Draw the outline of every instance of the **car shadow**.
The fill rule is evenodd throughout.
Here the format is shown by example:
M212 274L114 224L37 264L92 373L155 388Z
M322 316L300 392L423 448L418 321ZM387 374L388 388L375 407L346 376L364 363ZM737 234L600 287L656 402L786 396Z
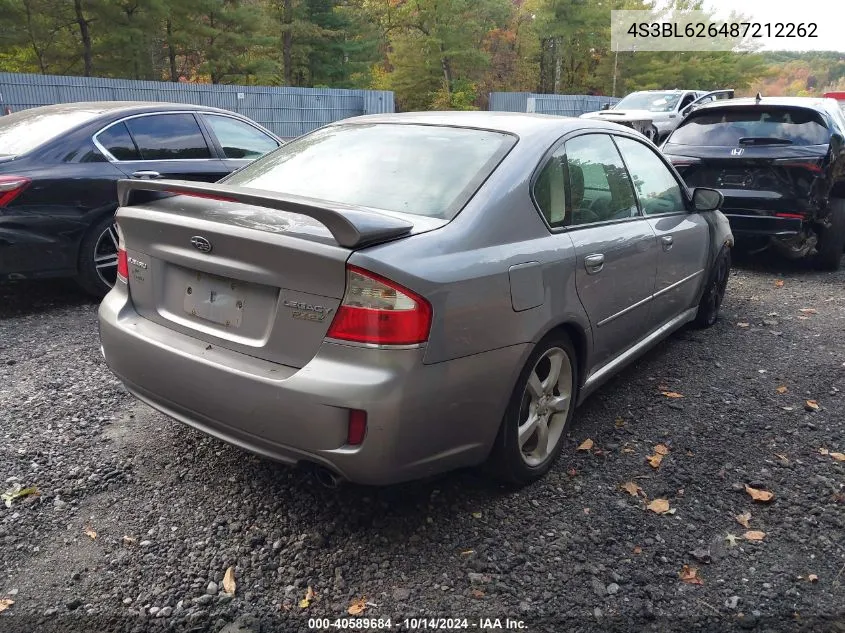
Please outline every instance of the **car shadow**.
M758 253L752 253L742 250L734 249L731 254L733 267L748 271L775 274L801 274L814 275L823 281L828 277L832 280L841 281L836 273L816 269L813 260L808 258L790 259L770 250L766 250Z
M54 309L87 305L96 305L99 301L82 291L72 280L60 279L61 280L29 280L0 282L0 320L47 312Z

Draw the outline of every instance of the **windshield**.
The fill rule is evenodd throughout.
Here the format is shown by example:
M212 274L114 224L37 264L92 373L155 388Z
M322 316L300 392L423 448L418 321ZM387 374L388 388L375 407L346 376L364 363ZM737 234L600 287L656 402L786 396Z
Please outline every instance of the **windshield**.
M236 185L397 212L451 219L462 207L516 141L514 137L498 132L443 126L395 124L348 124L327 127L293 141L224 179L227 185Z
M35 108L0 117L0 156L15 156L27 153L42 144L69 131L73 128L98 116L102 112L85 110L67 111L44 111L39 108Z
M693 113L670 137L667 143L683 145L710 146L730 146L754 144L815 145L828 143L830 134L820 115L812 109L788 107L752 107L703 110Z
M615 105L613 109L647 110L653 112L666 112L673 111L681 97L682 92L635 92L628 95Z

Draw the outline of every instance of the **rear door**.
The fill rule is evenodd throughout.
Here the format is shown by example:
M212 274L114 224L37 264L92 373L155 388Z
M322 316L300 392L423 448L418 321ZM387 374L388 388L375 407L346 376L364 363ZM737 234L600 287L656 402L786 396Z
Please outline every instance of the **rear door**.
M657 274L651 316L652 322L657 325L667 322L695 304L701 284L704 278L709 244L709 230L705 219L700 214L688 212L683 188L667 165L654 150L642 143L629 137L616 136L615 140L635 187L640 208L656 236L660 249L657 262Z
M267 153L276 149L281 145L279 141L256 126L238 118L219 114L204 113L200 115L212 137L217 143L219 150L222 154L228 167L233 171L246 165Z
M631 182L622 160L609 134L589 133L570 138L565 142L567 198L566 224L576 252L576 284L578 295L591 321L594 340L595 366L601 366L640 340L651 328L651 297L654 291L658 251L656 239L648 221L639 214Z
M211 146L193 112L164 112L129 117L110 126L96 135L96 141L108 151L110 157L115 159L116 164L127 176L137 178L163 178L215 182L232 171ZM109 147L120 148L118 153L114 153Z

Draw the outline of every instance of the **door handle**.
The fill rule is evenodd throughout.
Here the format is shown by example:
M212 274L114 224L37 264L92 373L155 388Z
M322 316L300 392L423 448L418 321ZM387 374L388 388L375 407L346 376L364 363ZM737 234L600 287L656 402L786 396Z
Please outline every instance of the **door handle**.
M662 246L664 251L667 251L671 249L674 241L672 235L665 235L661 237Z
M601 271L604 265L604 254L592 254L585 257L584 262L585 268L588 274L595 274Z
M144 179L154 179L161 178L161 174L157 171L145 170L141 170L133 173L132 176L133 178Z

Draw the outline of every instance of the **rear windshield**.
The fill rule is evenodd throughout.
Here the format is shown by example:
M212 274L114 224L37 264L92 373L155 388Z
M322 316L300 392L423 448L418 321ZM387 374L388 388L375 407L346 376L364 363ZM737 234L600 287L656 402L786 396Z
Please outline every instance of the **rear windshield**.
M84 110L66 111L68 110L44 112L36 108L0 117L0 156L15 156L27 153L42 144L98 116L102 112Z
M713 110L704 110L692 114L671 136L667 143L683 145L712 146L758 145L769 144L798 145L816 145L828 143L830 134L821 117L817 112L804 108L769 108L753 107L748 109L728 108Z
M224 183L397 212L451 219L463 206L516 141L514 137L498 132L443 126L396 124L350 124L328 127L290 142L225 179Z

